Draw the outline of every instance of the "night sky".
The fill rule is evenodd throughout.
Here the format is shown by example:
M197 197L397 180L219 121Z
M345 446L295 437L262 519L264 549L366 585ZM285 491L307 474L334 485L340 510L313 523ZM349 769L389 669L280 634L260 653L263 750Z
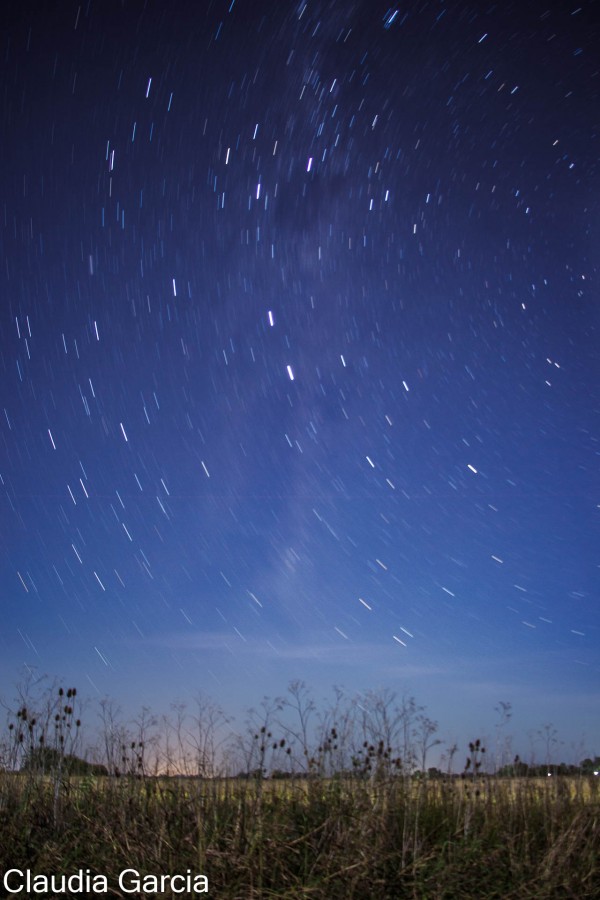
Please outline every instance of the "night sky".
M600 4L482 4L235 0L204 2L3 3L0 35L2 126L0 183L1 563L0 694L10 697L24 665L75 684L88 697L111 695L133 711L208 692L232 714L284 692L291 678L307 681L318 700L340 684L350 691L383 687L414 696L440 724L440 736L461 743L492 729L498 701L512 703L515 741L549 721L560 731L563 758L600 750L598 246L600 239Z

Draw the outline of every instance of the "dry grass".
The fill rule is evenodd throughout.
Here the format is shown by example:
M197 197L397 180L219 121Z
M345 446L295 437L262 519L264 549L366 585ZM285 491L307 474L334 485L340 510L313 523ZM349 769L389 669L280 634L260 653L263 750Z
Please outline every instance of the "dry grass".
M256 898L412 898L576 898L600 897L600 827L597 778L439 780L423 782L400 778L379 783L351 778L267 781L71 777L62 787L59 822L55 818L52 779L3 773L0 777L0 868L29 868L38 873L71 873L82 867L108 876L112 897L118 897L117 874L128 866L144 872L172 874L191 870L208 875L211 897L245 900Z
M104 732L102 764L89 764L78 756L83 747L76 689L54 689L36 700L23 691L17 712L9 715L7 736L0 743L4 770L0 769L0 875L10 867L58 877L85 869L108 878L110 897L183 896L174 892L126 894L118 888L118 874L128 867L153 876L199 873L208 877L211 897L232 900L287 898L309 900L444 900L498 898L505 900L583 899L600 897L600 779L592 775L506 778L482 775L482 741L470 742L465 777L442 777L438 769L426 769L427 750L436 745L436 726L409 697L398 702L392 693L363 695L360 706L339 696L311 745L309 719L316 710L302 683L290 685L291 702L265 702L244 736L232 736L238 755L231 770L247 774L237 778L148 777L148 771L219 772L220 728L227 720L219 710L203 702L195 719L177 713L164 732L152 733L152 720L141 715L132 734L110 704L100 705ZM276 719L285 709L295 711L299 725ZM303 775L267 779L258 774L304 771ZM594 762L587 760L575 772L593 771ZM417 768L436 777L418 776Z

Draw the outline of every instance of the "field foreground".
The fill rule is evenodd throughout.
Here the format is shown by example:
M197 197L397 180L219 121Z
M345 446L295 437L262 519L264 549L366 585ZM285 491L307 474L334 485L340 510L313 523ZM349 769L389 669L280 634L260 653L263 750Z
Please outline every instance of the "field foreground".
M322 900L429 898L494 898L526 900L600 898L600 809L597 778L501 779L497 778L445 779L418 782L400 778L376 782L349 778L304 780L217 780L72 777L58 786L52 779L0 773L0 873L15 868L45 875L71 875L80 869L106 876L110 888L104 897L191 897L173 890L124 892L118 884L118 873L131 867L146 875L200 873L208 878L208 897L226 900L260 898L312 898Z

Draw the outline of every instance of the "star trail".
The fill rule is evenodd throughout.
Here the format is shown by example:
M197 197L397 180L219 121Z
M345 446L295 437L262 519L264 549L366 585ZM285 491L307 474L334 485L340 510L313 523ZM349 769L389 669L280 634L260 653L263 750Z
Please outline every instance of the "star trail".
M2 626L0 670L5 694L23 666L68 679L93 696L116 695L127 704L161 706L204 689L235 713L300 677L322 694L338 683L354 689L382 686L416 695L450 736L486 727L499 700L512 703L516 733L552 721L567 744L582 737L598 752L600 633L598 598L598 243L600 236L598 6L441 3L252 2L150 3L8 3L2 12L1 383L0 453Z

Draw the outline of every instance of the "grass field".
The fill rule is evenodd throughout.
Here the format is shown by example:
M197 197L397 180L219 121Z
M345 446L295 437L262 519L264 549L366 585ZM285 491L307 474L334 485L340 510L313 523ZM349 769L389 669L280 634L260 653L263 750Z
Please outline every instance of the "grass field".
M600 810L597 777L500 779L489 777L418 780L398 777L375 781L349 777L269 780L239 779L200 780L190 779L72 776L57 784L55 779L27 773L1 773L0 778L0 872L16 868L42 874L67 875L82 869L108 877L109 897L192 896L171 891L123 893L118 884L118 873L129 867L150 874L202 873L208 877L210 898L328 898L390 898L523 898L600 898Z

